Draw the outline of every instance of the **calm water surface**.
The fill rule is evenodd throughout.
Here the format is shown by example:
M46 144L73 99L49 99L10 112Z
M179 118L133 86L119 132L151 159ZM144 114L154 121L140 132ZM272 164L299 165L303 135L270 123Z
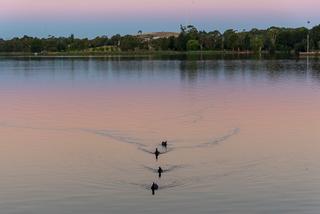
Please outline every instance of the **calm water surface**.
M5 214L44 214L160 213L226 213L237 214L266 213L320 214L320 61L314 60L209 60L202 61L127 59L89 59L63 58L49 59L1 58L0 63L0 211ZM151 153L163 140L169 140L168 152L161 155L157 163ZM155 196L151 196L150 184L156 181L160 187ZM159 180L153 170L160 166L167 170Z

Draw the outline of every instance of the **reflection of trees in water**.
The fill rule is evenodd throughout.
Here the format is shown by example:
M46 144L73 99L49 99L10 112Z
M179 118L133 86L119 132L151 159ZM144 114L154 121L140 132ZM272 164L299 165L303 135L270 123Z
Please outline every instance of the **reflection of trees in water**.
M196 61L182 61L180 64L180 78L182 81L186 81L193 82L197 80L199 70L198 69L198 62Z
M200 78L205 79L206 77L210 77L216 79L221 78L229 80L239 78L247 78L252 79L263 78L271 80L277 80L283 78L287 78L306 79L307 71L308 70L306 60L214 60L212 61L181 61L180 66L180 76L182 81L195 82ZM314 60L309 62L309 73L311 74L310 78L320 80L320 65L319 60Z
M307 65L307 59L294 60L290 59L265 59L261 60L257 59L246 59L242 57L231 58L231 56L224 57L232 59L224 59L219 55L214 57L209 55L200 56L196 54L193 55L163 56L159 59L153 56L137 57L126 57L120 56L89 58L62 58L20 58L2 59L1 66L7 72L8 68L12 71L11 75L20 76L27 78L41 77L48 78L56 78L56 77L72 79L100 78L112 76L117 78L136 77L134 78L162 77L175 78L178 74L181 81L193 83L202 79L216 79L220 78L227 79L243 78L243 77L251 79L264 78L271 80L276 80L280 78L294 78L303 79L308 77L314 80L320 81L320 60L316 58L309 59L309 65Z
M320 82L320 60L319 58L315 58L314 60L313 58L313 63L311 63L310 70L311 74L311 78Z
M187 61L181 61L180 64L179 68L180 72L180 79L183 81L187 81L190 83L194 83L192 82L198 81L199 78L204 79L208 77L213 78L219 78L223 73L223 61L219 60L215 60L207 61L206 60L200 61L196 61L190 60L192 61L185 60Z
M320 81L319 77L320 67L318 60L315 60L311 62L309 62L309 66L307 65L307 61L303 59L302 60L298 60L294 61L290 60L272 60L267 63L266 64L265 62L266 66L267 77L273 80L275 80L281 78L287 78L291 77L299 79L307 79L308 77Z

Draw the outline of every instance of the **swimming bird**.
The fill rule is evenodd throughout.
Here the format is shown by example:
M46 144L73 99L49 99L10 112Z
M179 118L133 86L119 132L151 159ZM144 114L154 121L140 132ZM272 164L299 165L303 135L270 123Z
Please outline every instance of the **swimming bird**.
M158 190L159 186L155 183L153 181L151 188L152 192L152 196L153 195L155 194L155 190Z
M161 178L162 172L163 174L163 170L160 166L158 169L159 178Z
M161 143L162 147L167 148L167 141L164 141Z
M158 160L158 156L161 154L156 147L156 151L154 153L156 157L157 161Z

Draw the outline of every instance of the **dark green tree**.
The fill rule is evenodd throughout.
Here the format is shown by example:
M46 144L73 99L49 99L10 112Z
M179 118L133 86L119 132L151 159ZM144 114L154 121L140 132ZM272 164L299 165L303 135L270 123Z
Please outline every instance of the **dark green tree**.
M198 41L199 40L196 40L192 39L188 41L187 44L187 50L190 51L196 51L200 49L200 45Z
M260 53L262 49L264 44L263 37L260 35L256 35L252 37L250 41L251 49L252 50L257 53Z
M31 43L31 47L30 48L32 53L39 53L43 51L44 49L42 41L39 39L35 38Z

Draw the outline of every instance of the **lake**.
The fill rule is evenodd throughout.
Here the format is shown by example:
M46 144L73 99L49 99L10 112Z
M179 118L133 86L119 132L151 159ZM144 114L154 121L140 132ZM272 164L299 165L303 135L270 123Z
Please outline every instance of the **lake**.
M251 213L316 214L320 213L320 60L314 59L173 59L111 57L113 58L0 58L0 209L3 214L44 214L161 213L192 214L196 213L247 214ZM150 188L154 181L160 188L152 196ZM156 147L161 153L157 162L153 153ZM157 170L160 165L165 171L159 179ZM162 141L169 141L167 150L160 145Z

